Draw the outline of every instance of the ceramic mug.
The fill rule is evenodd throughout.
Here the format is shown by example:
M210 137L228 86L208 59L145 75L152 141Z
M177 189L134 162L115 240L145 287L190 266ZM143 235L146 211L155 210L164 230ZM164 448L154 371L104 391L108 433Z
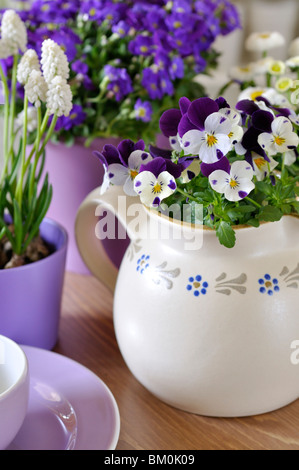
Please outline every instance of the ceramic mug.
M0 449L3 450L12 442L22 425L26 415L28 407L29 391L29 371L27 358L21 347L16 343L7 337L0 335Z

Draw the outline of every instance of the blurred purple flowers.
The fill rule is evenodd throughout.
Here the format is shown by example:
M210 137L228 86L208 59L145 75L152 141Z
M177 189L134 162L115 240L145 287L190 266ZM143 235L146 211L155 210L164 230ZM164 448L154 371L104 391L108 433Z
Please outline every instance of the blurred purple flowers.
M229 0L175 0L171 3L166 0L137 1L101 0L33 0L30 9L19 11L22 18L28 24L28 48L34 48L39 55L43 39L51 38L60 45L65 52L71 65L71 81L74 100L87 113L84 135L99 134L99 125L102 133L108 132L125 137L130 133L130 137L135 138L141 135L139 129L147 129L150 123L154 136L158 129L158 123L164 99L169 103L169 97L177 103L176 92L181 82L184 82L185 94L194 99L196 95L196 86L191 82L195 75L217 64L217 56L212 48L215 40L219 35L227 34L241 26L237 9ZM100 104L95 101L100 89ZM114 127L109 126L112 120Z

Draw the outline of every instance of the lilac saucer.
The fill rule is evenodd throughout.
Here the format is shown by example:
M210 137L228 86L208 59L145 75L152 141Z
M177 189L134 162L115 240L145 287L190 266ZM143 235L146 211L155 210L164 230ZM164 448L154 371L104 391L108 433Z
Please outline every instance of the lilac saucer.
M7 450L115 450L118 441L120 428L119 411L115 399L106 385L91 371L73 360L53 352L29 346L22 346L29 362L30 380L30 391L28 412L21 429Z

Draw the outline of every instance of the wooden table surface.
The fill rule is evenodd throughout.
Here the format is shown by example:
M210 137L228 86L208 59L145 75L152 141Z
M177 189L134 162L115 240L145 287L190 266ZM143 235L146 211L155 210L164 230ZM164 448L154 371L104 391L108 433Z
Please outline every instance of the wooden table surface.
M116 450L284 450L299 450L299 401L275 412L254 417L231 419L208 418L187 413L173 408L160 401L147 391L133 376L126 366L118 348L114 333L112 313L113 301L112 294L93 277L66 273L62 315L59 338L55 351L73 359L86 366L100 377L110 389L116 400L120 411L121 423L120 437Z

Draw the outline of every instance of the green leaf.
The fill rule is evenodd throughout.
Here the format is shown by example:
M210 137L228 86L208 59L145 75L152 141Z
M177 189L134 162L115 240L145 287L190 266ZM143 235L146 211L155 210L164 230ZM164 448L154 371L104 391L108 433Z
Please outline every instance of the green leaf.
M262 207L259 214L258 213L257 218L261 221L272 222L279 221L283 215L282 211L278 208L273 206L268 205Z
M236 240L236 236L234 231L233 229L227 222L221 221L216 231L216 234L221 244L228 248L232 248L235 244Z

